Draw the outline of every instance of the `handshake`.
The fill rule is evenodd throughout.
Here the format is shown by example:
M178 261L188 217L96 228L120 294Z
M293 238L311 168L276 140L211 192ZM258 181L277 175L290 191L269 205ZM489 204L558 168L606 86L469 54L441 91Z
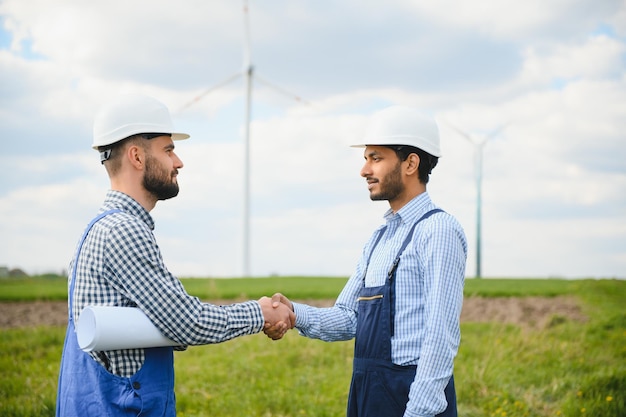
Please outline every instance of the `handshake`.
M296 322L296 317L293 310L293 306L290 300L280 293L276 293L270 298L265 296L258 300L260 306L265 320L263 331L267 336L273 340L277 340L282 338L286 332L294 327Z

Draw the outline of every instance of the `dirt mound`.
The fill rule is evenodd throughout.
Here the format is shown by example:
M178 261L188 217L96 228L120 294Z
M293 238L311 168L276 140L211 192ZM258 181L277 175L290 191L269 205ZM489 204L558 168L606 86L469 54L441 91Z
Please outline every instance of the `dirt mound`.
M498 297L494 298L474 297L465 298L461 318L461 322L497 322L508 323L533 328L545 328L564 321L585 321L586 319L578 302L572 297L561 296L552 298L540 297ZM63 301L48 302L44 301L35 302L6 302L0 303L0 328L10 328L40 326L65 326L67 322L67 302ZM332 305L335 300L305 300L304 302L323 307ZM233 301L213 300L214 304L227 304Z
M66 326L68 314L66 301L56 301L52 302L46 301L37 301L35 302L4 302L0 303L0 328L10 328L40 326Z
M575 297L560 296L551 298L545 297L497 297L493 298L475 297L465 298L461 318L461 322L497 322L513 324L531 328L546 328L567 321L585 322L587 319Z

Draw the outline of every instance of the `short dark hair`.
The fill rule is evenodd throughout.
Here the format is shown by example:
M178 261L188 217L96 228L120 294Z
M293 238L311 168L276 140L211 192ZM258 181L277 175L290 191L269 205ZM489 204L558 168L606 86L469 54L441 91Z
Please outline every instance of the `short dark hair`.
M438 163L438 157L436 157L419 148L408 145L385 145L390 149L394 150L400 161L405 161L411 153L416 153L420 160L418 168L418 178L423 184L427 184L429 180L429 175Z
M145 141L148 141L156 137L165 136L172 136L168 133L142 133L140 134L133 135L109 145L99 146L98 150L101 154L101 162L103 165L105 161L110 161L107 165L107 169L110 174L115 174L121 168L121 161L120 156L123 150L128 143L135 143L139 145L144 149L147 149Z

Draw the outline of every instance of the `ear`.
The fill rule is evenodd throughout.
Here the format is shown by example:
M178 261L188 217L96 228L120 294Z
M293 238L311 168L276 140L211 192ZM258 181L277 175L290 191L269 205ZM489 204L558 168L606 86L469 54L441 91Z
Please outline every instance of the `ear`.
M145 163L145 154L142 147L132 144L126 149L126 156L130 163L135 169L139 170L143 170Z
M406 165L406 173L407 175L411 175L415 174L418 170L419 165L420 161L420 157L415 153L414 153L409 154L409 155L405 161Z

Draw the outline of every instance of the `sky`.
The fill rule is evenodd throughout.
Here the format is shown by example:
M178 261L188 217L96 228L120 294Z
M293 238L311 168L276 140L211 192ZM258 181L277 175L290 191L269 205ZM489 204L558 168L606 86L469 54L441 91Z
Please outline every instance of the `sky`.
M246 56L253 66L250 135L250 275L350 276L370 235L382 222L389 203L370 201L365 181L360 175L364 150L349 147L362 138L369 114L393 104L414 106L434 116L439 126L443 156L432 174L427 190L434 202L462 222L468 241L467 277L476 276L476 154L482 148L482 188L481 269L483 277L626 278L626 1L610 0L439 0L249 1L247 26L242 2L221 0L132 0L0 0L0 167L0 266L20 268L30 274L59 273L68 267L80 235L102 203L110 182L96 152L91 149L93 118L99 107L117 94L135 92L153 95L171 108L175 127L192 137L175 145L184 165L178 176L181 191L175 199L159 202L151 213L156 223L155 234L168 269L178 277L236 277L244 274L245 80Z

